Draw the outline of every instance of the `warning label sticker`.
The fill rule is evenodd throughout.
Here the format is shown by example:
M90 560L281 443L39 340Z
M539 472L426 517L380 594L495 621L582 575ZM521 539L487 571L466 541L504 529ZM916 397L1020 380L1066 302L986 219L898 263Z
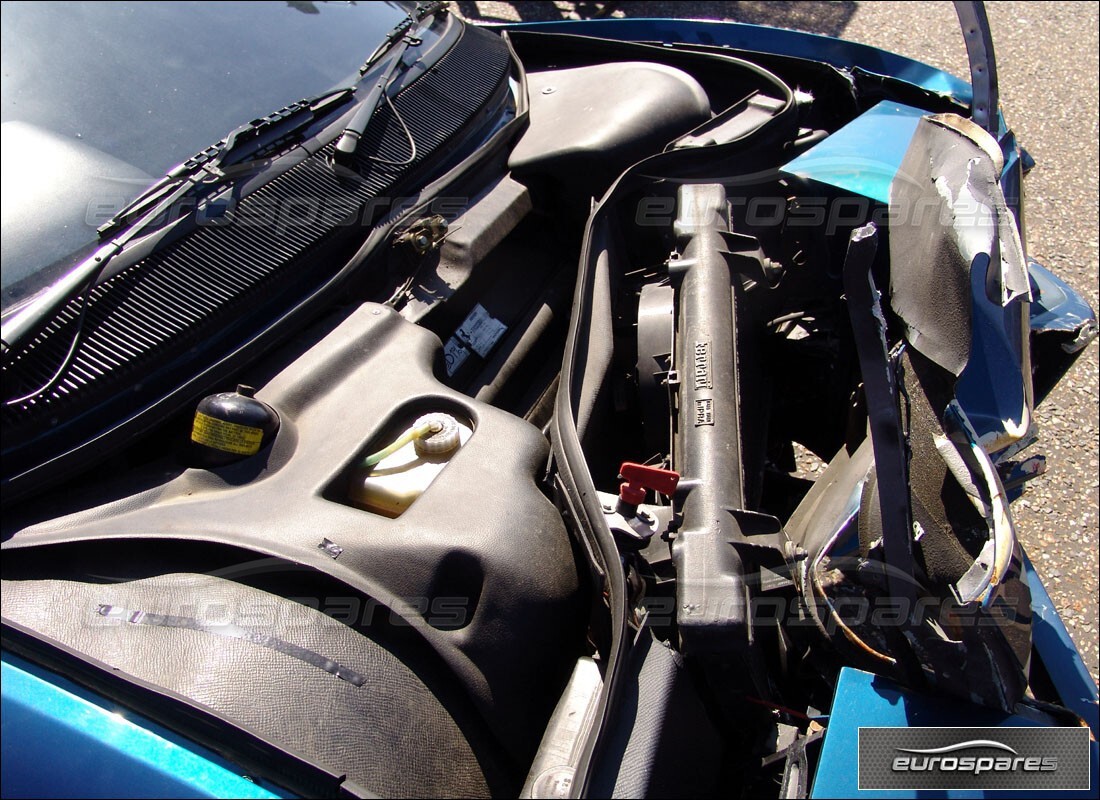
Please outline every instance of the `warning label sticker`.
M714 425L713 402L713 398L697 398L695 401L695 407L694 424L696 427Z
M458 338L481 357L485 359L507 329L507 325L492 317L482 305L477 304L456 332Z
M448 376L453 376L456 371L467 359L470 353L468 349L455 337L452 336L447 342L444 347L445 368Z
M222 451L243 455L252 455L259 451L263 437L262 429L221 420L196 411L191 436L193 442Z

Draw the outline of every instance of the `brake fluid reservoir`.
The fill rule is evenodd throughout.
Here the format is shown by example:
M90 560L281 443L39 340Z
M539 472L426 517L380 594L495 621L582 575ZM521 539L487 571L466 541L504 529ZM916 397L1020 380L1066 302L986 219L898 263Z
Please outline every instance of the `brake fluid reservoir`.
M392 518L400 516L428 487L473 433L469 424L449 414L436 412L420 417L403 433L354 469L350 475L349 502L363 509Z

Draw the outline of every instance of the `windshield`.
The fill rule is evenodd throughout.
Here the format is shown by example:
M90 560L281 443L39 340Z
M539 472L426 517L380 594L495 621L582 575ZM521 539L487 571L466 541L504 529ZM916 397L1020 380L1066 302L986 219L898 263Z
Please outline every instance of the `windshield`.
M302 98L351 81L362 62L409 10L398 3L291 2L3 3L0 61L2 65L2 265L2 308L5 312L50 283L96 238L95 229L171 167L222 138L231 129Z

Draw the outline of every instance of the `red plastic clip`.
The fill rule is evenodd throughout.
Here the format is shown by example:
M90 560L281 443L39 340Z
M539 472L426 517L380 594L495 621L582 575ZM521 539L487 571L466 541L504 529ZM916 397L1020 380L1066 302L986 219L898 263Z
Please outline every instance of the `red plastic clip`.
M671 470L629 462L624 462L620 468L619 474L624 482L620 485L619 494L620 500L625 503L636 506L644 502L646 489L650 489L670 497L675 491L680 479L679 473Z

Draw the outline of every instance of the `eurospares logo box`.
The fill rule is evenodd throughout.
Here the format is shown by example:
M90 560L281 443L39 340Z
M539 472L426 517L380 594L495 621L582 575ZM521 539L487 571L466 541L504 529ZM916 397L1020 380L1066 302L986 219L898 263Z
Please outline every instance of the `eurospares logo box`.
M935 789L1047 791L1052 790L1090 790L1089 732L1088 728L1052 728L1030 727L994 728L907 728L859 727L858 732L858 789L863 790L926 790Z

